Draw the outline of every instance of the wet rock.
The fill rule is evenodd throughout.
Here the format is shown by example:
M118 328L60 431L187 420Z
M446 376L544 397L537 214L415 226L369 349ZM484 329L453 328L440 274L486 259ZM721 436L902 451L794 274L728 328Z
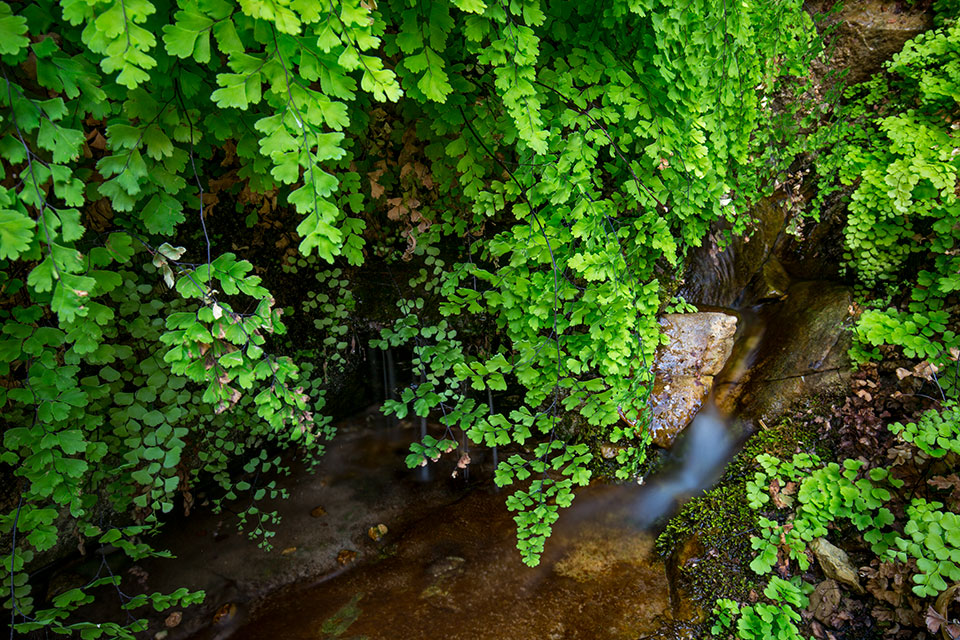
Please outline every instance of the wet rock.
M426 571L428 575L434 578L446 578L453 577L462 573L464 563L465 559L458 556L447 556L433 562L427 567Z
M601 456L605 459L613 459L617 457L621 450L623 450L623 447L608 442L604 442L606 443L601 444L600 449Z
M763 325L765 329L758 346L756 360L741 378L718 381L717 405L722 411L748 419L772 420L781 415L796 402L843 389L849 377L849 361L847 355L850 343L852 291L848 287L828 282L810 281L792 284L785 300L764 310Z
M234 603L226 603L216 610L212 619L212 624L215 626L225 626L229 625L237 618L239 610L238 606Z
M651 426L654 444L663 448L670 448L680 433L692 420L702 407L703 402L713 385L713 376L680 375L668 376L657 375L651 398L652 407Z
M456 600L449 590L441 584L437 583L429 586L421 592L420 598L436 608L447 612L458 613L463 609L457 605Z
M674 564L676 571L681 571L685 569L691 569L698 565L704 552L704 547L699 533L695 532L688 536L675 552Z
M332 638L339 638L357 621L363 610L358 606L365 593L357 593L350 600L350 601L338 610L330 617L323 621L320 627L321 637Z
M748 296L752 301L761 302L766 302L780 300L784 298L790 285L790 278L777 256L771 255L764 264L760 272L752 282Z
M368 537L375 542L379 542L388 532L388 527L382 523L375 526L370 527L367 532Z
M656 378L651 399L652 413L651 429L654 443L665 448L670 447L678 435L696 415L713 385L714 376L721 371L732 351L737 322L736 316L714 312L687 314L669 314L660 319L661 327L669 342L658 351L654 365Z
M677 579L671 578L675 585L674 606L673 614L676 619L686 621L695 624L700 624L707 619L708 614L697 597L682 586L677 583ZM700 563L705 551L700 535L695 533L686 540L677 552L674 560L675 564L674 571L687 572L695 571Z
M654 365L655 371L668 375L695 374L712 375L719 373L731 353L737 320L735 316L716 312L704 312L685 314L666 314L660 320L660 327L669 340L657 354Z
M845 80L850 83L862 82L881 69L883 63L900 51L906 41L932 27L932 18L930 14L921 10L908 10L904 3L894 0L851 0L845 3L841 11L824 22L823 27L837 26L834 52L830 68L849 71ZM809 11L816 12L826 12L833 4L832 0L817 0L806 3Z
M832 544L824 538L816 538L810 546L824 573L828 578L851 587L856 592L861 594L865 591L860 584L858 573L845 552Z
M458 556L446 556L433 562L426 568L426 572L433 580L431 584L421 592L420 598L440 609L457 612L461 610L450 590L464 572L465 559Z
M808 609L816 619L828 625L840 602L841 596L839 587L836 581L832 579L827 579L817 585L814 591L810 596Z
M782 198L771 197L761 200L749 213L753 221L751 234L746 237L737 237L724 244L726 232L723 227L716 228L705 238L702 246L690 252L684 277L684 282L678 293L692 304L720 307L739 307L745 290L766 262L781 236L786 223L786 214Z

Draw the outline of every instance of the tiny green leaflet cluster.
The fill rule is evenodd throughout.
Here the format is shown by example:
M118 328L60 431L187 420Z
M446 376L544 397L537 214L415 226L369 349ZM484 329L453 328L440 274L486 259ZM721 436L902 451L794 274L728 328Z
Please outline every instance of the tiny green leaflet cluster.
M797 579L789 582L773 575L763 592L771 603L760 602L750 605L741 605L731 599L723 598L717 600L713 612L715 622L711 628L711 634L716 637L731 637L736 632L735 637L741 640L806 640L797 627L797 623L801 621L800 610L806 609L809 600L807 595L814 587Z
M847 90L833 125L823 127L807 144L821 152L814 162L821 179L820 191L812 209L816 211L829 195L842 189L848 195L844 258L847 267L862 283L866 299L877 298L860 317L855 331L857 343L851 353L858 362L880 358L880 345L898 346L908 358L926 360L945 370L938 382L949 391L958 384L951 363L960 341L952 324L956 305L950 301L960 287L960 260L956 255L960 210L956 188L960 167L960 146L954 117L957 107L957 61L960 54L960 29L953 14L945 13L946 25L913 38L886 65L886 73ZM903 281L912 282L909 297L895 307L884 301L885 294L900 295Z
M890 425L890 430L905 441L915 446L932 458L942 458L949 454L960 455L960 409L955 401L949 401L938 411L928 411L923 413L916 422L910 422L905 425L899 422Z

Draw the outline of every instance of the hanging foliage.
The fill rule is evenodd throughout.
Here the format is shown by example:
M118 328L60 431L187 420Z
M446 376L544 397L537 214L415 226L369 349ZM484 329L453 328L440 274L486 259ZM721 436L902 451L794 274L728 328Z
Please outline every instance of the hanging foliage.
M742 213L766 188L765 178L789 159L776 156L786 130L765 104L803 70L816 35L800 1L616 0L605 3L470 0L309 2L301 0L41 0L0 5L0 392L3 473L16 479L17 503L0 516L0 531L13 539L0 558L16 629L128 637L146 625L81 622L70 614L117 577L109 574L43 603L32 593L25 568L69 532L89 544L114 545L135 558L158 553L141 541L203 475L223 486L223 501L250 494L245 520L266 545L276 514L259 512L255 501L282 491L246 480L277 469L287 445L317 456L331 431L323 411L322 369L284 342L284 316L258 274L278 264L256 264L212 240L210 226L230 217L228 201L248 227L276 206L295 211L300 254L345 268L374 259L418 261L424 267L403 295L399 317L377 340L379 347L413 345L416 384L386 409L439 417L451 436L415 443L408 461L414 467L454 449L454 427L480 445L525 445L496 469L498 484L520 483L506 504L516 511L523 560L535 565L558 512L590 478L588 447L571 439L570 415L625 444L617 460L624 479L642 462L649 433L619 422L619 413L644 414L662 292L658 277L672 277L687 247L699 244L713 222L725 218L740 233L750 222ZM323 271L330 294L316 304L325 362L346 348L340 325L352 300L349 279ZM203 596L182 591L124 598L124 608L186 604ZM455 329L483 319L498 335L485 349L467 348ZM522 388L520 404L498 414L487 392ZM426 297L443 318L421 322ZM400 231L393 245L376 232L386 224Z

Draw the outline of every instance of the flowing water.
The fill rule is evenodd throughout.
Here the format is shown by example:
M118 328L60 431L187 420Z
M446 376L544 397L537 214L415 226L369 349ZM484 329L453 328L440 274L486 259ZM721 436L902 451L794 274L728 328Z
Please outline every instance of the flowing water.
M722 252L706 247L700 270L693 269L688 292L709 292L712 298L690 298L707 309L733 312L739 319L733 352L702 409L653 473L640 484L595 484L578 491L574 505L563 512L537 568L524 567L516 549L515 524L491 478L498 451L472 450L471 479L451 478L452 464L439 465L431 482L401 466L405 448L427 425L407 422L392 423L373 413L344 426L315 473L302 473L289 486L292 496L281 507L285 520L275 542L277 549L265 560L244 541L218 546L214 540L184 534L173 551L197 565L214 606L221 607L214 623L199 635L202 640L300 638L317 640L493 639L581 639L695 638L701 636L702 610L671 581L677 570L653 551L657 528L687 499L714 483L772 400L764 391L772 384L776 402L787 403L808 391L796 382L837 375L836 354L845 351L838 332L848 313L849 290L833 283L776 281L786 275L770 253L779 239L783 215L771 200L761 240ZM396 384L394 354L388 352L382 361L385 392ZM739 273L747 265L767 278ZM375 530L380 523L389 531L381 537Z
M634 639L642 637L685 638L698 624L700 612L690 601L680 602L663 560L653 550L657 526L686 499L713 483L737 448L740 434L709 400L655 472L641 485L595 485L579 490L573 507L564 511L538 568L523 566L515 546L516 525L504 505L505 496L490 483L490 452L477 452L473 483L423 497L418 505L418 492L444 481L417 484L416 473L394 469L388 474L366 476L370 496L406 487L396 501L408 506L385 521L390 532L377 544L368 539L359 544L363 559L284 588L239 609L230 609L202 636L219 639L327 638L396 640L432 637L454 639ZM330 450L321 465L333 470L328 486L356 478L356 466L372 469L377 461L338 461L338 457L381 457L386 449L395 452L421 425L409 425L392 430L366 430L360 445ZM757 349L756 327L751 323L739 332L750 344L737 348L726 369L736 373ZM393 445L370 449L378 432Z

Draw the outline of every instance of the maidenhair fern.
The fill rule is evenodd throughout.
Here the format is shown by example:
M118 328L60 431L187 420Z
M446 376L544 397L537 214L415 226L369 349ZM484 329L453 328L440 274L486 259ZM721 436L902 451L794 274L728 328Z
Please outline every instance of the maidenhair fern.
M39 0L12 5L0 1L0 379L5 472L15 477L19 503L0 517L0 530L17 536L2 562L15 627L89 636L135 634L145 623L98 626L69 617L109 575L47 605L31 601L27 564L65 534L57 514L69 514L70 526L87 544L115 545L137 558L154 551L134 540L153 532L178 498L189 508L195 483L214 481L223 487L222 501L249 495L252 506L242 516L263 542L276 518L255 503L283 492L256 479L285 465L278 451L295 445L312 459L332 430L321 412L327 368L346 361L346 317L355 301L349 276L368 259L414 262L422 269L403 289L400 312L377 344L413 349L416 383L386 409L440 418L446 434L412 447L413 466L452 450L454 428L478 444L529 446L507 455L495 473L498 484L520 483L507 504L517 512L522 559L534 565L559 511L590 478L588 447L575 441L570 415L622 443L619 474L626 478L641 464L649 437L643 426L616 426L622 413L643 416L651 376L648 365L659 342L660 283L719 218L744 231L744 211L786 159L771 154L789 134L762 105L802 72L817 37L801 2L615 0L602 6L575 2L458 0L302 2L295 0ZM315 316L320 347L306 351L285 341L286 321L262 277L280 270L219 239L232 218L252 226L277 209L296 215L288 236L324 277L294 311ZM194 601L200 596L181 592L124 600L128 609ZM520 401L495 412L489 393L509 387L520 389ZM468 332L483 325L485 341Z

